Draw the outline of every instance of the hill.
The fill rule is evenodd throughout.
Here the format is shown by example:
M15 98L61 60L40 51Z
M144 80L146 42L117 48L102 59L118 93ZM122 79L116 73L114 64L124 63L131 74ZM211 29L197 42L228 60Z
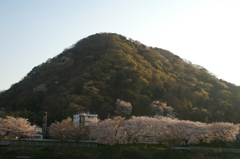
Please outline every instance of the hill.
M149 106L152 101L158 100L166 103L174 108L178 118L199 121L217 121L240 122L240 87L223 80L220 80L199 65L195 65L188 61L185 61L176 55L164 49L148 47L138 41L133 40L117 34L109 33L102 33L89 36L79 41L71 47L66 49L60 54L33 68L22 80L15 84L8 90L0 94L0 108L3 108L8 114L16 116L26 117L35 122L41 124L43 115L47 110L49 118L49 123L61 120L76 113L89 111L91 113L97 113L101 119L114 115L115 101L119 99L132 103L132 115L154 115Z

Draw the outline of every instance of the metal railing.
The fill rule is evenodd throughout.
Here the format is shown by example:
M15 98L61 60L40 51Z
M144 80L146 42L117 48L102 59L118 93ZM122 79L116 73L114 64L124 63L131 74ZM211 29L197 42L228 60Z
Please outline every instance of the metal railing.
M7 145L12 146L46 146L63 147L97 147L97 144L95 143L74 143L70 142L72 143L66 142L67 143L61 142L47 142L43 141L39 142L33 141L8 141L4 140L6 141L0 141L0 145L7 146Z
M183 150L184 149L199 150L211 151L222 152L229 152L240 153L240 149L236 149L226 148L219 148L205 147L173 147L170 149L179 149Z

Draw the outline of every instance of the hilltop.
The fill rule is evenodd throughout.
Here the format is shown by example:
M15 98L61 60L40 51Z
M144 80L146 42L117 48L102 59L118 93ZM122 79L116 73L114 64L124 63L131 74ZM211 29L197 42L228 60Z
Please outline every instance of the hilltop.
M132 115L139 116L149 116L154 115L149 106L151 102L157 100L163 102L174 108L178 118L206 122L219 121L240 122L240 87L223 80L219 79L202 67L191 63L182 59L178 56L164 49L149 47L137 41L125 37L121 35L110 33L101 33L90 36L79 41L71 47L66 49L60 54L33 68L22 80L15 84L8 90L0 94L0 108L4 108L7 113L16 116L26 117L39 124L42 122L42 117L47 110L49 117L49 122L59 121L78 112L83 112L98 113L101 120L114 115L115 103L118 98L132 104Z

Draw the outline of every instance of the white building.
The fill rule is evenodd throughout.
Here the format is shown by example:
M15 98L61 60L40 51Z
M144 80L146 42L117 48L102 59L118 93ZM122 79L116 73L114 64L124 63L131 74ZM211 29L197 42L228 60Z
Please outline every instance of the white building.
M88 114L82 113L84 114L77 114L73 115L73 124L76 126L80 124L86 126L88 126L91 121L97 121L98 119L98 115L96 114Z
M36 126L36 131L33 135L33 136L29 138L33 139L43 139L43 137L42 128L38 126Z

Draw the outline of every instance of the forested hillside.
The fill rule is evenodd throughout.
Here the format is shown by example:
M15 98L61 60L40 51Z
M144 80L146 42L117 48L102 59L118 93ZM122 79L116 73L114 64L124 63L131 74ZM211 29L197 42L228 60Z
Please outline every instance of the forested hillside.
M101 119L115 115L114 111L116 107L115 102L118 99L131 103L132 107L131 115L140 116L151 116L155 114L151 109L150 104L154 101L166 102L168 106L174 108L177 118L206 122L219 121L240 122L240 87L217 78L204 68L200 66L184 60L170 52L159 48L148 47L141 43L117 34L107 33L103 33L90 36L79 41L71 47L64 50L62 53L40 65L35 67L19 82L15 84L8 90L0 94L0 108L4 109L7 114L29 118L39 124L42 123L42 116L48 111L49 123L59 121L79 112L84 112L97 113Z

